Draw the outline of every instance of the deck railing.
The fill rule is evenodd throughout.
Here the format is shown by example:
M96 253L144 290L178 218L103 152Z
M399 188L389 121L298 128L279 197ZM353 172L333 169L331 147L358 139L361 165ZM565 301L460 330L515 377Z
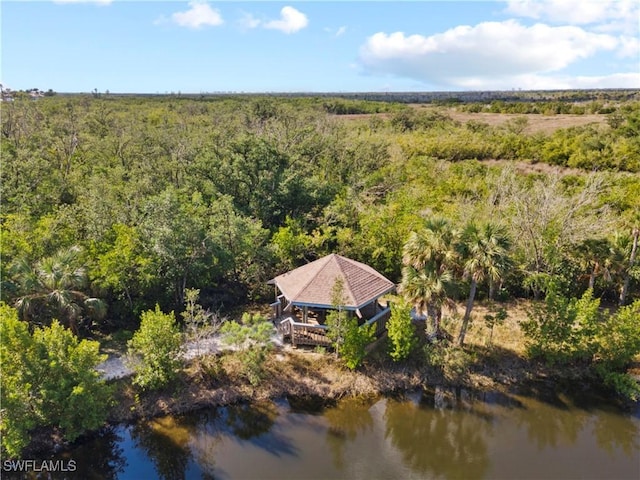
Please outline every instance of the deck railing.
M317 325L298 322L294 321L292 317L288 317L277 324L278 331L283 335L283 338L290 338L291 342L294 347L297 345L310 345L331 346L331 340L327 337L326 332L328 328L326 325Z
M390 317L391 313L391 309L388 307L378 313L373 317L364 323L363 325L371 325L375 324L375 336L380 337L386 330L386 324Z
M327 335L328 326L322 325L299 322L293 316L289 316L276 322L277 329L284 339L290 339L292 346L301 345L310 345L331 346L332 342ZM386 325L391 313L391 309L387 307L368 320L362 325L375 325L375 335L378 339L386 330Z

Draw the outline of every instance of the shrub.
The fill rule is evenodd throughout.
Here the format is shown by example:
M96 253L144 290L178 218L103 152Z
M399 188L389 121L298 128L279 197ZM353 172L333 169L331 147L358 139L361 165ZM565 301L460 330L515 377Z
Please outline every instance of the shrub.
M550 364L566 364L577 361L585 361L605 383L623 395L636 399L640 397L640 388L636 382L623 371L640 351L640 300L631 305L621 308L614 315L603 313L599 308L599 299L592 299L592 290L588 290L580 299L566 299L550 291L544 304L537 306L529 314L529 320L521 324L528 339L528 350L531 356L544 358Z
M590 340L594 326L600 321L599 314L599 299L593 299L591 290L587 291L580 300L563 298L553 288L548 291L544 304L536 304L528 314L528 320L522 323L522 327L527 339L527 350L531 357L543 358L548 364L565 363L583 358L589 354L586 343Z
M447 340L436 340L424 345L423 350L424 360L426 365L440 373L443 377L449 381L457 381L464 377L468 374L473 357L462 349L452 345Z
M181 366L179 355L181 347L181 335L173 313L163 314L157 304L154 310L142 312L140 327L133 336L132 340L128 342L129 353L138 360L133 362L133 366L136 372L132 382L144 389L155 389L167 385L176 375L178 370Z
M347 329L346 327L344 342L342 346L341 354L344 360L345 364L349 369L353 370L360 366L366 355L366 348L375 338L375 325L365 325L359 326L355 317L347 320Z
M224 342L235 347L239 350L238 355L244 369L244 373L251 384L256 386L261 381L264 373L263 366L266 359L266 355L271 346L270 339L273 332L273 325L264 317L260 315L253 315L245 312L242 317L241 322L226 322L221 329Z
M411 353L417 345L417 337L410 313L412 308L406 303L398 304L391 304L391 316L387 324L388 336L390 343L389 356L396 362L406 359Z
M85 340L79 341L73 333L54 320L50 327L37 328L31 336L26 323L19 321L16 310L0 303L0 360L2 368L0 401L2 405L2 422L0 428L3 449L12 457L18 456L29 440L31 430L39 426L60 428L65 438L71 442L85 431L96 429L104 423L111 396L110 389L101 378L95 367L107 357L99 354L99 342Z

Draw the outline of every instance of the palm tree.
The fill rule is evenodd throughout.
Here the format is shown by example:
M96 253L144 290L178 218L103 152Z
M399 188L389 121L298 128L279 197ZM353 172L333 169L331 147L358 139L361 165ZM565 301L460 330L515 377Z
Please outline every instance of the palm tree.
M87 285L87 276L85 268L80 266L79 259L80 249L76 245L37 262L33 268L24 260L17 265L17 271L20 287L24 295L17 299L16 306L22 319L33 321L45 319L49 320L56 318L62 323L66 324L77 335L79 322L84 319L83 314L98 319L103 318L106 312L106 306L102 300L90 297L82 291Z
M614 256L613 247L607 239L601 238L589 238L578 244L575 250L582 268L587 271L588 279L588 288L593 290L595 286L595 281L598 276L603 276L608 282L610 279L610 271L611 256Z
M464 276L470 279L470 291L460 332L457 341L459 346L463 345L474 302L478 284L486 280L489 282L489 298L493 299L494 285L501 280L508 267L509 260L508 253L510 246L510 241L505 229L500 226L491 223L487 223L480 227L473 223L469 223L465 228L459 245L460 255L464 262Z
M426 313L432 322L432 329L436 336L441 337L442 333L440 325L442 316L442 307L446 304L451 303L450 296L450 292L454 283L454 277L452 272L447 270L441 273L426 269L418 270L411 266L405 266L403 269L403 277L400 287L400 291L408 302L414 306L417 312L422 314Z
M454 275L457 259L456 245L458 234L447 220L440 218L428 220L424 229L419 232L412 232L403 249L403 277L400 287L400 291L419 313L426 313L432 322L433 330L436 336L443 336L440 325L443 304L451 303L451 296L454 285Z
M621 306L625 304L630 282L631 275L631 271L635 268L636 260L638 250L638 246L640 235L640 227L635 227L632 231L632 243L631 250L629 256L629 264L628 268L625 272L624 279L619 298L619 305Z

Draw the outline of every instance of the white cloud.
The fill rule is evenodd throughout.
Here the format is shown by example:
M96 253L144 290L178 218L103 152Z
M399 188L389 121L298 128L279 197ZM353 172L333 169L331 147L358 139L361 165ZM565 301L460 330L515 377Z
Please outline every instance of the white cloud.
M617 38L619 39L620 47L617 52L618 56L623 58L627 57L636 59L640 58L640 38L637 37L621 36Z
M502 22L486 22L473 26L459 26L432 36L413 35L407 36L401 32L389 34L380 32L368 38L360 50L359 62L366 73L398 76L415 79L427 84L473 88L486 88L489 84L498 86L518 80L530 83L541 75L560 71L576 61L587 58L601 51L610 51L621 46L621 39L611 35L590 32L576 26L562 26L554 27L542 24L524 26L513 19ZM507 88L529 88L525 85L511 85Z
M335 34L336 37L342 36L347 31L347 27L346 26L343 26L339 27Z
M284 33L289 34L294 33L304 28L308 25L308 17L303 13L290 6L286 6L281 9L281 19L264 22L263 27L269 29L273 29L281 31Z
M637 36L640 29L640 3L636 0L508 0L507 13L520 17L526 17L558 24L589 25L592 30L603 32L618 32L626 35Z
M516 16L547 20L553 22L574 24L579 25L603 23L607 21L626 18L630 16L637 22L640 9L640 4L635 0L509 0L506 11Z
M188 3L190 9L186 11L173 13L171 19L180 26L195 29L201 28L203 26L220 26L223 22L222 17L218 10L214 9L207 3L203 1L195 0Z
M474 82L470 82L465 87L476 90L487 90L491 89L500 90L520 89L527 90L584 89L619 88L640 88L640 73L616 73L611 75L595 76L544 75L532 74L501 78L496 82L492 82L487 79L478 79Z

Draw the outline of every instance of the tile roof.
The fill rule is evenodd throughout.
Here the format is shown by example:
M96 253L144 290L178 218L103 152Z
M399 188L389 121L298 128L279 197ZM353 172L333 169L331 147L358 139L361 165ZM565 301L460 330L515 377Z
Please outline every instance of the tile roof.
M331 254L322 258L276 277L269 283L274 283L289 301L295 304L305 304L331 307L332 303L332 291L335 280L342 277L344 285L345 307L359 308L367 304L384 294L394 289L395 284L372 268L362 263L335 254Z

